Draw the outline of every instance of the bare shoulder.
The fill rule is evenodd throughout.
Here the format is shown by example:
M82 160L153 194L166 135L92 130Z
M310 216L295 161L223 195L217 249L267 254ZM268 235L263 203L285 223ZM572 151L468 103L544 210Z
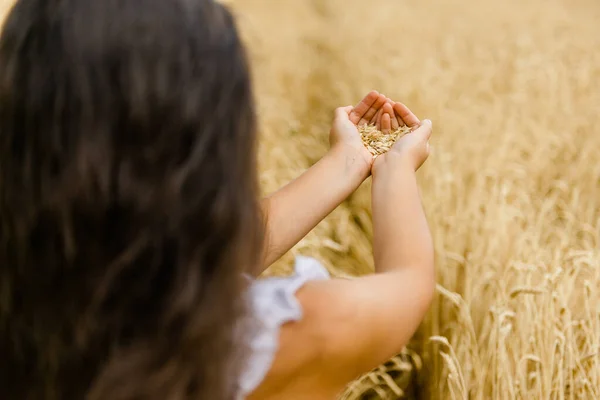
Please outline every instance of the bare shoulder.
M307 390L333 394L343 389L348 382L389 359L401 351L417 328L429 306L433 292L430 282L410 270L374 275L349 280L337 279L307 282L296 294L303 310L303 318L299 321L285 324L281 329L279 347L273 366L262 386L276 391L277 386L291 390L290 384L296 385L295 392Z

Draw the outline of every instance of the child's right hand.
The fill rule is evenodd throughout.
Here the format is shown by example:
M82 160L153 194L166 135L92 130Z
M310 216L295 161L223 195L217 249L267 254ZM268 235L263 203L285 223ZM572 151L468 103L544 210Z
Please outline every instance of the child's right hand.
M390 122L392 118L395 118L394 114L399 115L409 115L407 125L411 127L412 131L400 138L388 152L377 157L374 162L372 169L373 176L376 170L380 170L393 159L407 165L416 172L429 156L429 139L432 133L432 122L428 120L419 121L410 111L407 107L400 103L395 103L394 108L394 112L390 112L391 108L387 103L381 118L381 128L383 132L390 131L391 126Z
M432 133L432 122L426 119L422 121L418 127L398 140L390 150L391 155L397 154L408 161L415 171L419 169L421 165L425 162L429 155L430 149L429 140Z

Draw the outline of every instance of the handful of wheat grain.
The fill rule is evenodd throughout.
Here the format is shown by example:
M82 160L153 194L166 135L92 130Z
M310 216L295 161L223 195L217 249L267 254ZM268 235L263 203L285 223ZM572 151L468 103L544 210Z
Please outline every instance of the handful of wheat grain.
M388 133L381 132L375 125L363 125L358 127L361 138L365 146L373 156L377 156L386 152L393 146L397 139L403 136L411 131L410 127L404 126Z

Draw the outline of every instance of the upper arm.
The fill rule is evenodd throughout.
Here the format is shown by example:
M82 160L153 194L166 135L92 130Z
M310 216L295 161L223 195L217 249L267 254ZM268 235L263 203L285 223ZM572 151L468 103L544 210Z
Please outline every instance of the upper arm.
M400 352L415 332L429 307L433 296L435 285L434 277L415 269L404 269L400 271L373 275L350 280L338 280L311 282L302 288L297 295L304 311L304 318L297 324L295 332L299 335L317 338L320 368L325 368L342 380L347 381L378 366ZM296 336L292 326L290 335Z

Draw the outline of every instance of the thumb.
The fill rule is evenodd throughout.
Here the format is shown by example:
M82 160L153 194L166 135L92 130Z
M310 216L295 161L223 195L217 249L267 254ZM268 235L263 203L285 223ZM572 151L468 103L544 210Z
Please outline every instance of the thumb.
M428 119L424 119L426 120L421 121L417 129L412 132L411 134L419 136L419 140L420 139L426 142L429 140L432 134L432 121Z
M339 107L335 109L335 117L334 115L335 120L349 120L349 113L353 110L354 106L347 106L343 107Z

